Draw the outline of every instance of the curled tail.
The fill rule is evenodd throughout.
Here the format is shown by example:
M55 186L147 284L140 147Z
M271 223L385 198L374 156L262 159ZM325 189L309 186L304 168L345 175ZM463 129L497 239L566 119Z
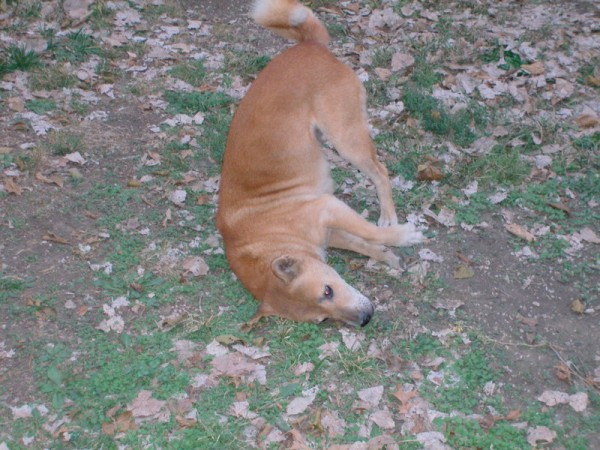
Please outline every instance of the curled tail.
M330 37L326 28L310 9L301 4L298 0L255 0L250 15L257 23L277 34L285 38L300 42L307 41L314 41L326 45L330 42Z

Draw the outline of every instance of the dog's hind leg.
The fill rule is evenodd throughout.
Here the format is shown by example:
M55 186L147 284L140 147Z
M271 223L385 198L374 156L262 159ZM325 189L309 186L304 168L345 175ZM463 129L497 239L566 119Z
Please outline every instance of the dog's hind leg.
M368 131L366 111L366 94L364 88L358 79L353 76L340 83L341 87L331 89L328 93L329 100L323 105L319 119L318 126L340 155L366 175L372 180L376 188L381 210L378 225L383 226L397 225L398 221L392 196L392 190L387 170L383 164L378 161L375 148Z
M328 247L332 247L351 251L362 254L381 262L385 263L391 267L396 268L400 268L400 258L391 251L391 249L383 245L372 244L365 240L340 229L333 229L330 233L328 241Z
M421 232L416 229L413 225L409 223L400 225L396 224L385 227L380 227L367 221L355 211L343 202L331 195L323 195L313 206L318 213L319 221L318 227L329 230L329 236L339 230L363 240L372 245L406 246L421 243L424 238Z

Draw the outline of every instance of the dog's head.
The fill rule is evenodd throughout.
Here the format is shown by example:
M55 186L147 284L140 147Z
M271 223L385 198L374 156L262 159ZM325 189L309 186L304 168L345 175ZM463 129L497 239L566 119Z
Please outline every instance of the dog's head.
M364 326L369 322L374 312L373 304L362 294L344 281L336 271L317 258L304 255L282 255L271 262L272 277L254 320L264 316L274 315L297 321L319 323L328 320L340 321L355 326Z

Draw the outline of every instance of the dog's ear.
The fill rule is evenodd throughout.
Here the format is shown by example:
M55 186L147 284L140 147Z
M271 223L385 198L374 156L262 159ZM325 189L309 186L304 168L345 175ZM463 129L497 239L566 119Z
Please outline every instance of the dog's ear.
M288 284L296 278L299 274L301 270L301 261L293 256L288 255L284 255L277 258L272 262L271 266L274 273L277 277L281 279L284 283Z

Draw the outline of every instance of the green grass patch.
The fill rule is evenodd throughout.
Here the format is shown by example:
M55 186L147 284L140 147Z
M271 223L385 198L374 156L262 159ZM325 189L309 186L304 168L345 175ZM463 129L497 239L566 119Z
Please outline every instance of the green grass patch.
M24 46L11 44L5 51L4 55L0 55L0 76L7 73L17 71L30 71L40 66L41 64L39 56L33 50L27 50Z
M234 51L226 55L223 69L223 72L231 76L236 75L242 77L246 77L257 74L259 72L270 62L271 58L265 55L260 55L255 52L249 51Z
M483 128L486 123L486 116L481 108L476 106L471 106L453 113L447 111L442 103L413 84L405 88L403 96L403 101L408 112L415 117L420 120L424 129L431 132L436 135L444 137L450 140L457 145L463 147L467 147L477 139L476 131Z
M61 131L54 131L49 135L45 145L49 150L51 154L62 156L78 151L82 153L84 149L82 136Z
M206 80L207 74L206 70L204 67L204 60L198 60L193 62L177 65L170 70L170 74L174 77L182 80L194 86L199 86Z
M26 108L40 115L45 114L55 109L56 109L56 102L52 99L45 99L35 99L27 101L26 104Z
M527 163L521 159L520 154L515 148L505 148L499 145L493 148L491 152L486 155L480 156L472 156L465 158L455 170L451 177L452 181L460 185L465 180L477 180L482 188L488 187L496 185L505 186L518 186L525 178L529 174L530 169Z
M234 102L233 98L226 94L221 92L194 92L186 93L182 92L166 91L164 96L169 103L171 112L175 114L181 113L188 114L195 114L198 112L207 112L213 110L224 108L230 105Z
M29 78L29 86L35 90L54 90L71 87L77 84L78 81L76 77L70 73L62 64L54 64L32 72Z

